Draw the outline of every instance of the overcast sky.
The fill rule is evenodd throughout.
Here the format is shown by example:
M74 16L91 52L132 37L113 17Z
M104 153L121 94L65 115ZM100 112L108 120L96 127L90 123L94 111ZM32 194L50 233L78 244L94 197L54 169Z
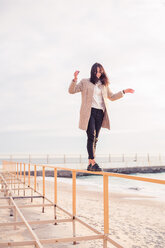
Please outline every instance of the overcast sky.
M159 0L106 0L82 0L62 0L58 1L52 0L0 0L0 114L1 118L0 125L0 153L24 152L39 153L86 153L86 133L78 128L81 94L69 95L68 88L75 70L80 70L78 81L90 77L91 66L96 62L101 63L105 69L111 82L110 87L114 93L127 88L135 89L135 94L126 94L123 98L113 102L109 101L109 109L111 125L111 131L102 128L98 145L98 153L117 152L163 152L165 145L165 33L164 25L165 21L165 0Z

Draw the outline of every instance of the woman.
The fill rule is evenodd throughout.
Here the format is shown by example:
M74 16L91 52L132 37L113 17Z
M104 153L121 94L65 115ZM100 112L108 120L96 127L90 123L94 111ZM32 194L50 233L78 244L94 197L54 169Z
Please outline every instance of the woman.
M113 94L109 87L109 81L104 69L102 65L96 62L91 69L91 73L90 78L82 79L77 85L77 77L80 71L75 71L74 78L71 83L68 90L70 94L75 94L73 93L81 92L82 98L82 102L80 112L79 129L86 130L87 136L87 144L88 158L89 162L88 165L87 170L94 171L101 171L101 169L95 160L95 155L96 145L101 127L105 128L110 129L110 123L107 109L108 105L107 100L108 99L112 101L119 99L124 96L124 94L128 93L132 93L135 91L129 88L118 92L118 93Z

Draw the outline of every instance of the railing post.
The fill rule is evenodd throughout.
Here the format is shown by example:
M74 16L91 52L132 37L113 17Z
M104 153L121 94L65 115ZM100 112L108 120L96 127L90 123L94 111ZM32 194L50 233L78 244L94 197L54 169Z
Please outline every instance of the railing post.
M20 181L22 178L22 163L20 163Z
M18 178L18 162L17 164L17 180Z
M73 216L77 215L76 214L76 171L72 171L72 208Z
M124 153L122 156L122 162L124 162Z
M149 152L147 155L148 165L150 165L150 161Z
M42 172L43 180L43 202L42 213L44 213L44 209L45 197L45 166L43 166L43 174Z
M13 187L13 174L11 174L11 190Z
M76 209L76 171L72 171L72 206L73 222L73 237L76 237L75 223ZM76 244L76 241L74 241L73 244Z
M55 221L57 218L56 212L57 202L57 168L54 168L54 217ZM55 223L55 225L57 225L56 221Z
M34 191L36 191L36 165L34 165Z
M16 226L17 216L17 212L15 206L14 208L14 222L15 222L14 226L14 230L16 230Z
M29 153L29 163L31 163L31 155Z
M25 187L26 177L25 164L24 162L24 197L25 195Z
M28 185L30 188L30 162L28 165Z
M18 189L18 197L19 195L20 189L19 191L20 185L20 163L18 163L19 167L18 165L18 177L17 181Z
M111 156L109 152L109 162L111 162Z
M161 167L161 154L159 152L159 164Z
M24 164L24 185L26 180L25 178L26 176L25 166L25 162Z
M32 198L31 196L31 202L33 202L33 188L31 188L31 194ZM34 172L34 169L33 170ZM34 186L33 185L33 187L34 187Z
M109 200L108 185L108 177L107 175L103 175L103 185L104 201L104 233L105 237L104 239L104 243L103 247L106 248L107 246L107 241L106 237L109 233Z
M47 153L47 164L49 164L49 155Z
M28 173L28 184L30 188L30 164L29 162L29 166L28 170L29 168ZM33 189L31 189L31 196L32 196L33 192ZM33 198L31 197L31 203L33 200Z
M14 178L14 195L15 193L15 186L16 182L15 184L16 180L17 168L17 163L15 161L15 165Z

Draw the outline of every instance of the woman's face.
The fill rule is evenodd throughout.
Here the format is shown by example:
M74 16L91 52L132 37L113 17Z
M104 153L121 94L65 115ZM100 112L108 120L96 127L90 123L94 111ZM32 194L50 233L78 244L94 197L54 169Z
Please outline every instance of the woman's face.
M98 66L97 69L96 77L99 78L100 78L102 73L101 74L101 70Z

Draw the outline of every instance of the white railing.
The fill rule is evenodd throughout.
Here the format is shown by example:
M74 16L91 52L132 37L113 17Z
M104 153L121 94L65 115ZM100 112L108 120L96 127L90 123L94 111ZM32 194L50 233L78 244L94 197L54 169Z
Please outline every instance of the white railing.
M161 153L154 154L152 153L126 153L120 154L110 153L108 154L98 154L96 158L98 163L107 163L116 166L124 165L129 166L129 164L137 166L153 165L158 166L165 166L165 154ZM26 163L33 163L52 164L80 164L87 163L88 159L87 158L87 154L0 154L0 165L2 162L2 160L18 161L22 161Z

